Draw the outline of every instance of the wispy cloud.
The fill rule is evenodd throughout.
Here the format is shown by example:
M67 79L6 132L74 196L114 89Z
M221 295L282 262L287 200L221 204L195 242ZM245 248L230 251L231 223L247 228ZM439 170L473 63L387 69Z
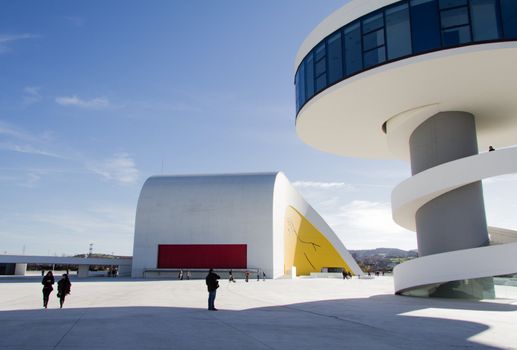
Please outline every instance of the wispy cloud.
M65 16L64 19L73 25L77 27L83 27L86 21L83 18L75 16Z
M42 100L42 97L40 93L40 89L39 87L31 86L26 86L23 91L23 104L26 106L34 104Z
M64 96L55 98L55 102L60 105L66 107L75 107L89 109L105 109L111 107L110 101L104 97L97 97L89 100L80 98L75 95L71 96Z
M16 152L35 155L45 156L64 159L64 157L60 155L38 148L28 144L17 144L9 142L0 142L0 149Z
M327 189L338 189L336 188L347 190L354 190L355 188L353 185L342 182L326 182L304 181L297 181L292 183L294 187L301 188Z
M112 157L99 162L95 162L87 164L87 168L91 171L100 175L108 180L117 182L126 185L135 183L138 180L139 172L133 159L126 153L118 153Z
M12 51L12 49L10 45L18 41L23 40L32 39L40 37L41 36L29 33L24 33L22 34L0 34L0 54L2 54L7 53Z

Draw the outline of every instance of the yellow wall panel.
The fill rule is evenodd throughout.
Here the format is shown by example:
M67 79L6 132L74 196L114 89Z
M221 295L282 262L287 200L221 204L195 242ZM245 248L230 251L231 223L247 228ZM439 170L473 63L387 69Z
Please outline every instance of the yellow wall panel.
M296 266L297 275L308 275L312 272L320 272L323 267L340 267L351 272L349 267L341 256L332 245L325 236L294 208L288 207L286 210L284 234L284 273L290 273L293 265Z

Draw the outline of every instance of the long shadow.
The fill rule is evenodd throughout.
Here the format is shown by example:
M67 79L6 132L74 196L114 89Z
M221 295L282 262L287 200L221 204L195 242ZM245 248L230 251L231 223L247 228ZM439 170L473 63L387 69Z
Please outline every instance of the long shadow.
M488 330L488 326L479 322L469 322L429 316L421 317L403 315L407 312L436 308L501 312L516 312L517 306L471 302L427 300L404 297L384 295L368 298L319 301L243 310L223 310L212 312L197 308L160 307L115 307L6 311L0 312L0 349L211 349L385 349L496 349L509 348L509 339L498 339L500 347L480 344L470 340L474 336Z

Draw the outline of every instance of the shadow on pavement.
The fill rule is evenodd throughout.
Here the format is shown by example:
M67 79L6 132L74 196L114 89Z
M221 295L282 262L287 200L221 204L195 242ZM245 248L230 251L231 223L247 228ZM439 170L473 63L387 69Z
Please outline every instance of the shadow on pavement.
M403 315L408 312L430 308L508 312L517 311L517 306L490 303L462 302L447 300L425 300L398 296L382 295L369 298L319 301L235 311L225 310L211 312L204 309L169 307L116 307L6 311L0 312L0 349L243 349L412 349L498 349L505 348L488 346L471 341L471 337L488 330L488 326L481 323L462 321L433 317L419 317Z

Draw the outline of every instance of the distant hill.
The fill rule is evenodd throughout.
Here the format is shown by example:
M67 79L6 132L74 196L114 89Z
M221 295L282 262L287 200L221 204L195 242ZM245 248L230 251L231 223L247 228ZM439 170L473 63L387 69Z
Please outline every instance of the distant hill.
M395 248L375 248L377 249L363 250L348 250L354 257L361 258L372 257L378 255L383 256L387 258L414 258L418 256L418 252L415 250L411 250L407 251Z
M374 272L379 271L386 272L390 272L396 265L408 260L418 257L418 252L415 250L411 250L407 251L395 248L375 248L377 249L365 250L349 250L349 251L357 262L363 271L368 272Z

